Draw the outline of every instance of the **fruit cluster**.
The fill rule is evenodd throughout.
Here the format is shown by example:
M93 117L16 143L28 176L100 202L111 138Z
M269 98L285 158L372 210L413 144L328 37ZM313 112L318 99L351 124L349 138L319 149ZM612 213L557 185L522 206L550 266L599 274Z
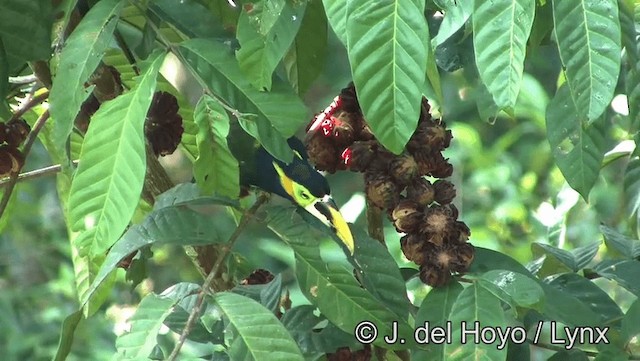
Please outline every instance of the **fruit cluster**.
M182 117L178 114L179 107L178 102L175 96L167 92L158 91L154 94L152 102L146 118L145 127L145 134L151 145L156 156L160 155L163 156L171 154L176 150L181 140L183 130Z
M350 84L324 111L315 116L307 131L305 142L309 156L318 169L332 173L338 170L348 170L364 173L367 197L373 205L385 210L397 231L405 234L400 241L403 252L407 258L420 266L420 277L423 282L435 287L446 284L451 279L451 272L465 272L473 261L474 249L468 241L471 232L464 222L458 220L458 209L451 203L456 194L453 184L444 179L452 175L453 167L441 153L450 145L452 133L441 120L431 118L428 101L423 97L418 126L408 142L403 153L396 155L385 149L375 138L363 116L354 86ZM425 176L435 179L432 183Z
M17 119L12 119L5 123L0 123L0 176L5 177L20 170L24 162L24 157L22 153L18 148L25 140L30 131L30 127L23 118L19 118Z

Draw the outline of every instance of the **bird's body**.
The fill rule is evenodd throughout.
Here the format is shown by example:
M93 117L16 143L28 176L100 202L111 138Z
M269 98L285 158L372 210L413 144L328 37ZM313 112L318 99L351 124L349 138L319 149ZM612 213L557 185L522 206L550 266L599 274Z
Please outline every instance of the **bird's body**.
M330 197L330 187L325 177L310 164L303 143L296 137L289 138L287 142L294 154L292 162L288 164L276 159L253 139L236 124L230 128L233 141L229 146L232 153L239 163L240 169L240 182L242 186L254 186L287 199L304 209L334 229L338 236L352 254L354 248L352 235L348 226Z

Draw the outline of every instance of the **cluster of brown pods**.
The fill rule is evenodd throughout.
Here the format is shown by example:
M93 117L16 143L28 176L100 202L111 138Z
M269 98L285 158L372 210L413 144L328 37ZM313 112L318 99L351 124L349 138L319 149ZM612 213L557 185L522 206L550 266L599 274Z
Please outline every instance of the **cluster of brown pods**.
M333 173L340 169L364 173L367 196L371 203L385 211L398 232L404 233L400 240L403 253L407 258L420 266L420 278L424 283L436 287L446 284L450 280L452 272L462 273L468 269L474 257L474 247L468 242L470 231L466 224L458 219L458 209L451 203L456 194L453 184L444 179L452 175L453 167L441 153L448 147L452 138L451 132L441 120L432 118L427 100L423 97L420 117L417 128L407 144L403 153L397 156L385 149L375 138L364 118L358 102L355 87L351 83L324 111L315 116L307 131L305 142L309 156L317 169Z
M25 140L30 131L30 127L23 118L18 118L16 119L12 119L5 123L0 123L0 176L7 176L20 170L24 161L24 156L18 148Z

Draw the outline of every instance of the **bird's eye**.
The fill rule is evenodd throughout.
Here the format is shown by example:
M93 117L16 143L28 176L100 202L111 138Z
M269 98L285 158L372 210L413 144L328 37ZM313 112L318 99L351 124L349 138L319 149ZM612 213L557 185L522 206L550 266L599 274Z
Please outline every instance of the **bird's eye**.
M300 193L302 194L300 194L303 199L305 200L309 200L310 198L310 197L307 193L303 192Z

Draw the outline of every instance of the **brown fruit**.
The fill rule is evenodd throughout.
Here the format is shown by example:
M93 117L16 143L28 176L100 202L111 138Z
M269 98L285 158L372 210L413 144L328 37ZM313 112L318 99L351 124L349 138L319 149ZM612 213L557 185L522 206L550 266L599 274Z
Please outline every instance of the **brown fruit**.
M448 269L439 268L434 264L423 264L420 268L420 278L422 282L433 287L439 287L444 285L448 283L451 278L451 275Z
M420 179L416 179L407 186L407 198L416 202L422 206L428 206L434 201L434 197L435 193L432 185L429 181L423 178L418 178Z
M358 172L364 172L375 158L377 145L375 141L356 141L346 150L342 153L342 157L348 169Z
M256 269L247 277L241 281L241 285L251 285L266 284L270 282L274 279L274 275L270 271L263 269Z
M446 236L449 232L453 225L453 219L448 216L445 210L444 210L439 206L432 206L425 211L424 220L422 226L422 232L426 234L439 235Z
M417 174L418 168L417 164L412 156L408 154L406 154L396 157L391 161L389 170L393 178L397 181L399 185L403 186L407 184L415 178Z
M403 253L408 260L413 262L417 264L423 264L428 254L425 253L424 244L423 239L417 234L408 234L401 237L400 242Z
M464 243L468 241L470 237L471 233L469 227L464 222L460 221L455 221L454 226L454 231L457 236L457 242L460 243Z
M12 173L20 172L19 171L24 163L24 157L20 151L16 148L8 145L2 145L0 148L0 177L8 176Z
M345 147L350 145L354 142L354 138L356 133L352 125L349 113L339 111L334 114L331 118L333 124L332 135L334 139L335 143L338 147Z
M181 140L183 132L182 118L178 113L179 106L176 97L167 92L158 91L154 95L150 108L147 114L145 125L145 133L156 155L164 156L173 153L176 149Z
M438 180L433 184L434 192L434 197L435 201L442 205L449 204L454 199L456 195L456 191L454 185L450 182L446 180Z
M356 90L352 81L346 87L342 89L339 96L341 100L342 105L342 109L347 112L354 113L361 113L361 109L358 102Z
M397 206L393 210L391 216L395 227L398 232L411 233L417 231L423 218L419 203L411 200L405 199L399 202Z
M306 134L305 141L305 145L309 158L318 170L325 171L331 173L335 173L340 163L339 153L332 139L324 136L320 133L316 132L312 132Z
M383 175L375 175L368 173L365 181L366 193L368 197L374 205L382 209L391 209L395 207L399 200L399 192L393 181L389 178Z
M468 270L474 259L475 253L475 248L469 243L464 243L454 247L455 257L451 264L451 270L460 273L466 272Z

